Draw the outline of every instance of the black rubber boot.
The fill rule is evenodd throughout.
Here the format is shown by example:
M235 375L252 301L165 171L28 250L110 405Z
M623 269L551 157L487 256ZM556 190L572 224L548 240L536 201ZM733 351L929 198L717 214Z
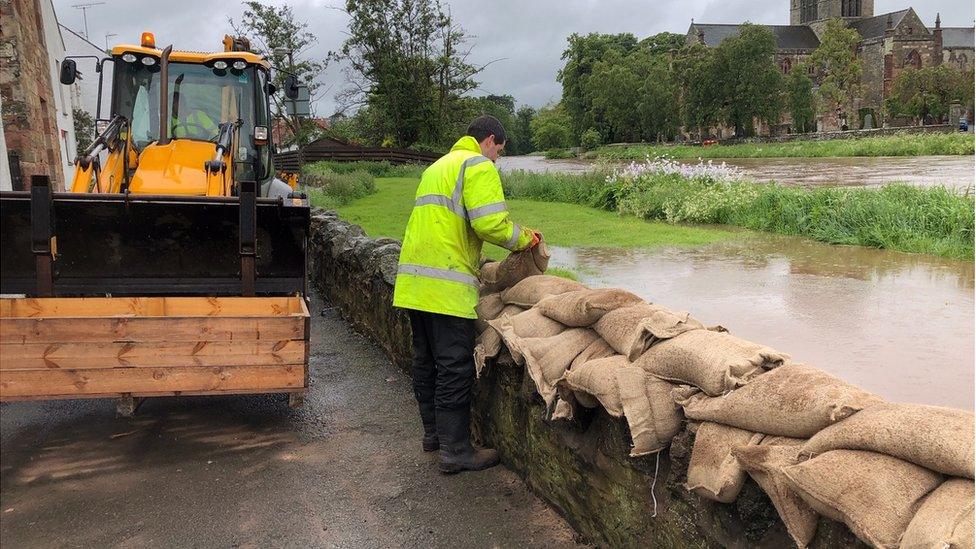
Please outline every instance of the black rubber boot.
M497 451L493 449L482 449L473 447L470 441L470 410L467 406L462 409L436 412L436 422L440 445L439 466L441 473L452 474L464 471L474 471L486 469L499 464L499 456Z
M422 442L422 448L424 452L432 452L439 450L439 439L436 427L436 417L433 404L419 403L419 409L424 431Z

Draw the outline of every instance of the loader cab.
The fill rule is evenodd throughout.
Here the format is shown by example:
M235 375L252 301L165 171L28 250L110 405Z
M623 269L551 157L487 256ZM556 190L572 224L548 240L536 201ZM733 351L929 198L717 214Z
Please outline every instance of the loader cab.
M276 90L270 83L270 65L260 56L248 51L249 44L225 39L225 52L206 53L157 48L152 33L144 33L140 45L120 45L113 48L107 58L95 58L99 90L98 135L89 150L79 155L71 188L73 192L134 193L160 195L234 195L241 181L255 181L260 189L268 187L273 178L270 105L268 96ZM81 75L73 58L62 61L60 81L69 85ZM110 88L105 95L111 100L107 110L101 108L103 65L108 62L113 64Z
M114 70L111 116L120 116L128 121L130 144L138 160L137 166L128 168L129 190L146 194L207 194L207 182L202 166L213 157L223 125L233 124L228 168L233 182L248 180L263 184L273 176L269 131L268 68L256 55L244 52L229 52L213 54L174 51L169 55L165 87L166 105L162 105L163 63L161 52L153 48L118 46L113 50Z

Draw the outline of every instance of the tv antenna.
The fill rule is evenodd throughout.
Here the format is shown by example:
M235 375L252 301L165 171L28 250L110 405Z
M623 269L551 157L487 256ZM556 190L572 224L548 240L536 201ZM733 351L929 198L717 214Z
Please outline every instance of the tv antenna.
M112 37L117 36L117 34L115 33L106 33L105 36L105 48L107 52L109 49L109 44L108 40Z
M81 9L83 13L85 31L84 33L85 39L90 41L89 36L87 22L87 10L95 6L105 4L105 2L90 2L88 3L72 5L71 7L77 9Z

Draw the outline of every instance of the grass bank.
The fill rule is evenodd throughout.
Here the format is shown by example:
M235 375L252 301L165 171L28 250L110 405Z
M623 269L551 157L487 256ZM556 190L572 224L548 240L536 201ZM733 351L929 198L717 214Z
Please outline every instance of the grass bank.
M505 177L506 195L513 198L582 204L630 215L640 219L678 223L722 224L781 234L802 236L833 244L849 244L911 252L928 253L945 257L972 260L974 252L974 201L972 196L959 196L944 188L921 188L905 185L890 185L880 189L834 187L807 189L741 181L728 181L706 176L687 177L681 174L626 170L610 182L602 174L560 175L514 172Z
M675 159L718 158L821 157L963 155L974 155L974 136L970 133L928 134L906 134L892 136L814 141L798 141L782 143L766 143L702 146L641 144L601 147L582 156L610 160L642 160L647 157L667 156Z
M554 246L619 247L648 247L666 245L697 245L735 238L735 233L720 229L675 225L658 222L649 222L630 216L621 216L616 213L571 203L561 203L532 199L509 199L508 206L513 219L546 235L547 242ZM310 195L313 205L337 209L343 219L361 226L372 237L402 238L413 205L418 178L377 178L375 182L376 192L338 207L331 205L320 195ZM485 256L500 260L508 251L488 244L485 248Z

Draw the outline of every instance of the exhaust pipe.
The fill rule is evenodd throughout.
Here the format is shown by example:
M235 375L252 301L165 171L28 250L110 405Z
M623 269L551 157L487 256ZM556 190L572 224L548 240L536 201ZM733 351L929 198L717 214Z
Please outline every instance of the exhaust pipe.
M166 145L170 142L169 131L168 71L169 57L173 48L171 44L163 50L160 61L160 110L159 133L158 145Z

